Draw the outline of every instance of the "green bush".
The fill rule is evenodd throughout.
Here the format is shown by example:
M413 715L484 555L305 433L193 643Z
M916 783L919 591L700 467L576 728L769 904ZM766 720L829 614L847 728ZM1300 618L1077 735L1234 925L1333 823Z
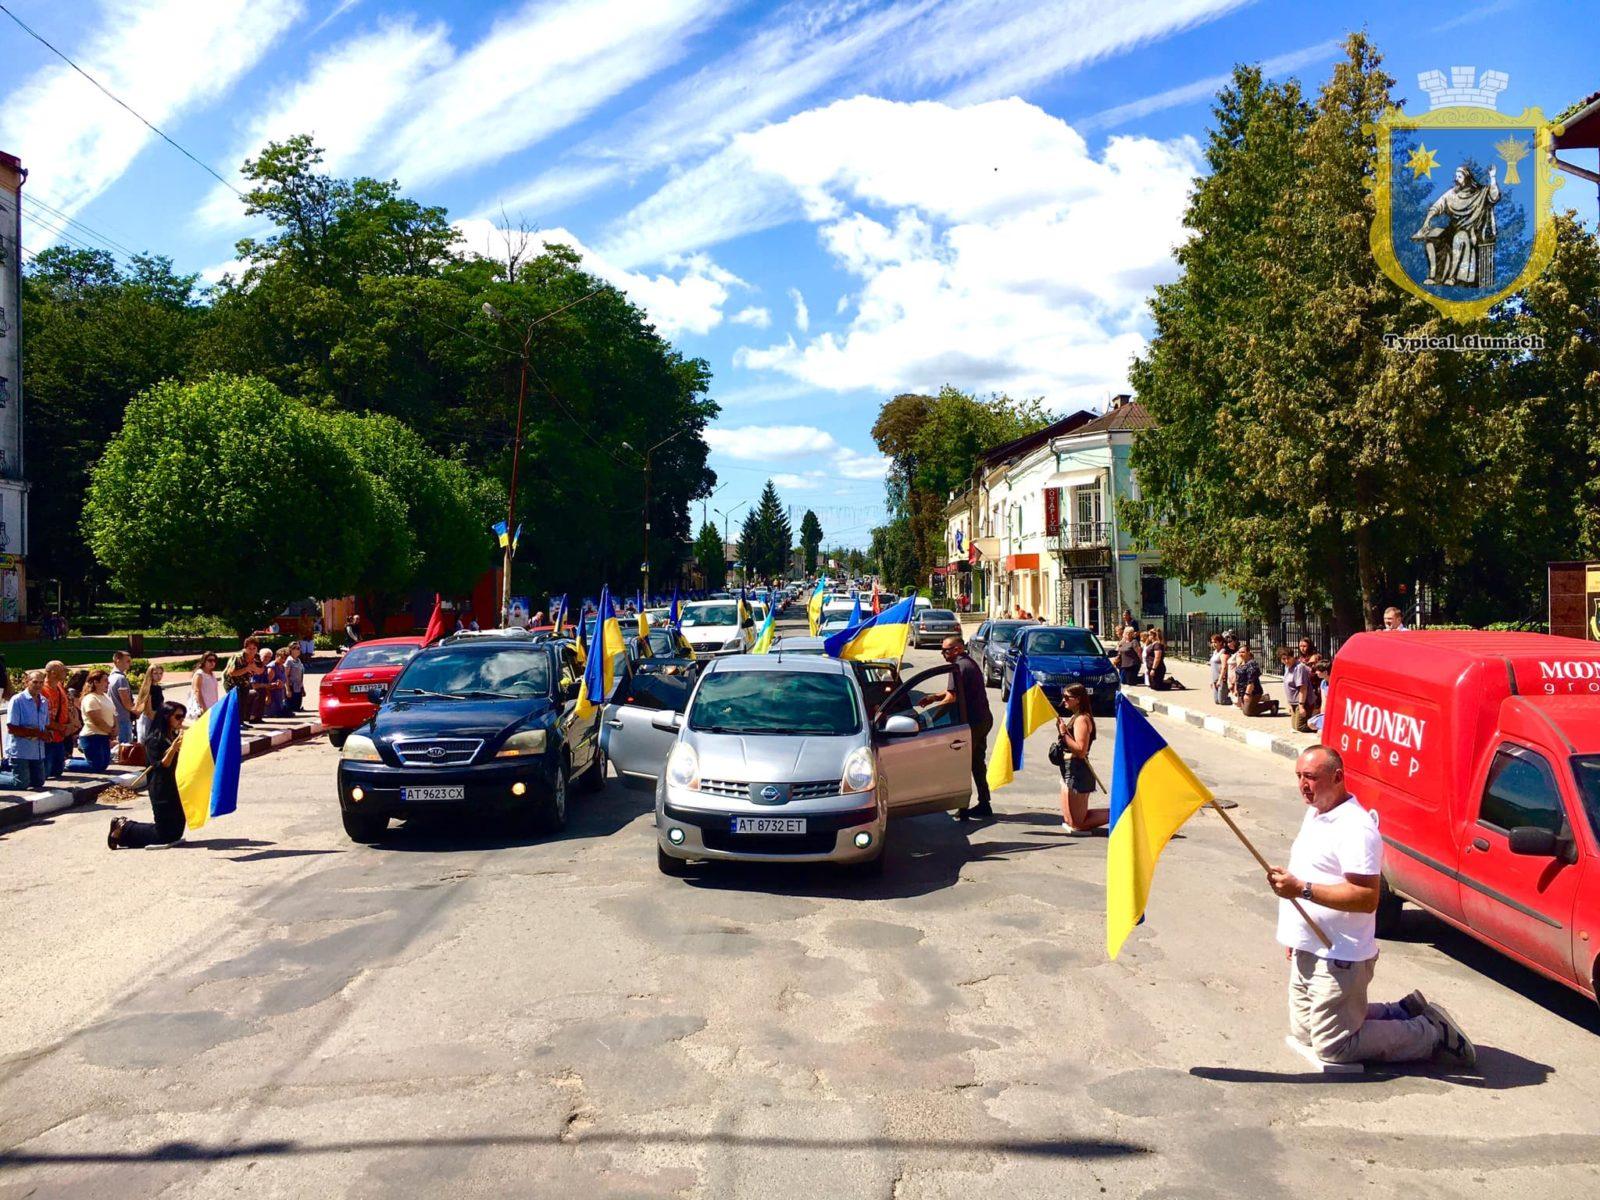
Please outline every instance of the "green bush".
M333 634L323 633L314 636L313 642L316 649L320 651L333 651L338 649L341 643L341 639Z
M1548 633L1548 625L1544 622L1524 620L1520 621L1504 621L1487 624L1483 628L1488 631Z
M229 622L220 617L212 615L191 615L172 619L149 631L152 635L175 638L234 639L238 632Z

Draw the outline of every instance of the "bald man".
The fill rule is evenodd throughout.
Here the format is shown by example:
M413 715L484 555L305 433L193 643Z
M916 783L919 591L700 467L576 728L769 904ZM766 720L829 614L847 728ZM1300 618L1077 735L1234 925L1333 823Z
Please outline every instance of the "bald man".
M1291 1035L1327 1063L1416 1061L1444 1055L1469 1068L1476 1063L1475 1047L1450 1015L1415 991L1396 1004L1368 1003L1367 996L1378 955L1375 924L1380 892L1383 845L1375 818L1348 792L1342 759L1332 747L1316 746L1305 751L1295 764L1298 787L1307 809L1286 868L1272 867L1267 874L1271 888L1281 898L1277 936L1289 959L1289 1008ZM1296 899L1328 936L1333 946L1325 946L1290 902Z

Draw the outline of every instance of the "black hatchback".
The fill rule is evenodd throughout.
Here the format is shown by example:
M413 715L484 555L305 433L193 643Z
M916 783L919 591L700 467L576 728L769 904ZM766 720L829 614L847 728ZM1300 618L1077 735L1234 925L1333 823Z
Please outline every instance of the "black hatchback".
M338 770L338 789L345 831L357 843L381 839L391 819L427 813L508 812L525 815L544 830L556 830L566 823L568 784L574 780L587 791L603 785L606 762L598 741L599 709L580 719L575 710L580 672L571 642L482 636L421 649L410 659L371 720L351 732L342 747Z

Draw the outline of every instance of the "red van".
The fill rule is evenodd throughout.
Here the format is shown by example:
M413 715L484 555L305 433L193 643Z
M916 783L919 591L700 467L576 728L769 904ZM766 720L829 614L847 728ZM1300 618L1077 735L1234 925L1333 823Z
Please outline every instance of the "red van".
M1378 928L1380 935L1393 931L1403 899L1411 901L1526 965L1595 999L1600 940L1600 643L1528 633L1406 631L1358 634L1341 648L1333 666L1321 741L1341 752L1351 793L1377 814L1386 847Z

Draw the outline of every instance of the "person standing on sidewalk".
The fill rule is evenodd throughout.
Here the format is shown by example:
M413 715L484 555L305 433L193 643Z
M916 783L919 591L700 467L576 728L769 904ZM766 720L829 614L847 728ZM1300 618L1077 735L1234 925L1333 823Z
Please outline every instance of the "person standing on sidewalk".
M1314 686L1314 678L1310 667L1287 646L1280 646L1279 658L1283 674L1285 700L1291 716L1292 726L1296 732L1310 732L1308 722L1313 710L1308 697Z
M63 661L51 660L44 667L45 680L42 690L49 710L49 723L44 741L47 779L61 777L65 772L70 738L73 731L72 706L67 687L68 671Z
M305 692L304 677L305 673L301 645L297 643L290 643L284 664L287 688L287 712L298 713L302 711Z
M253 635L244 639L240 650L231 657L224 672L224 687L228 690L240 690L241 721L246 724L260 723L262 719L259 694L251 687L253 675L258 669L259 640Z
M107 840L108 848L112 850L178 842L183 838L187 822L176 780L176 764L184 734L185 705L170 701L163 705L143 742L148 764L148 783L154 823L140 822L118 817L111 821Z
M134 714L137 719L136 736L142 742L157 718L165 702L164 688L162 684L165 668L160 664L152 664L147 670L138 692L133 709Z
M131 744L134 740L134 695L127 673L132 660L128 651L117 651L112 657L112 670L109 677L108 692L114 707L117 727L116 734L118 744Z
M1383 845L1374 817L1347 791L1342 757L1331 747L1315 746L1302 753L1296 763L1297 786L1308 810L1291 848L1288 868L1269 867L1268 882L1280 900L1277 939L1285 948L1289 964L1288 1001L1291 1036L1327 1063L1420 1061L1444 1053L1468 1068L1477 1062L1474 1045L1447 1012L1415 990L1397 1003L1369 1003L1367 998L1378 955L1375 914L1379 903ZM1297 899L1333 943L1325 946L1289 901Z
M968 653L962 636L953 635L943 640L941 650L944 659L952 668L952 685L949 691L929 697L923 701L924 708L955 703L961 698L971 735L971 770L977 802L958 813L958 819L992 819L993 813L987 775L987 739L993 727L993 717L989 707L987 688L981 669Z
M11 786L36 791L44 790L46 783L46 758L45 739L50 723L49 703L43 695L44 671L34 670L27 674L24 689L11 697L6 709L6 732L9 749L8 758L15 781Z
M191 677L191 691L186 713L191 720L196 720L219 701L219 683L216 673L219 661L218 655L212 652L205 652Z

